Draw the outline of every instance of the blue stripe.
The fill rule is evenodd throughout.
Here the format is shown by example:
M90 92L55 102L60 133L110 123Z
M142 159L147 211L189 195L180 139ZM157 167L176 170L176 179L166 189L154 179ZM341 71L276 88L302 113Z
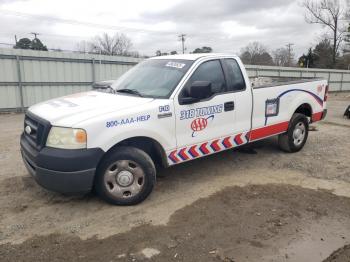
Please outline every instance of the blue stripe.
M322 99L315 94L309 91L300 89L290 89L292 90L288 90L280 94L278 97L279 98L290 92L297 91L299 91L307 93L313 96L319 103L323 104L323 99Z
M309 91L300 89L292 89L281 93L277 98L280 98L286 94L290 92L299 91L307 93L312 96L322 105L323 105L323 101L324 102L322 98L321 98L315 94ZM265 117L265 125L266 127L267 123L269 117Z
M188 152L193 158L197 157L195 156L191 153L191 150L188 151Z
M171 155L168 156L170 160L174 163L176 163L178 162L174 159L173 159Z
M178 155L181 159L185 161L187 159L181 155L179 151Z
M206 153L202 150L202 146L198 148L200 149L198 150L200 150L202 154L206 155Z

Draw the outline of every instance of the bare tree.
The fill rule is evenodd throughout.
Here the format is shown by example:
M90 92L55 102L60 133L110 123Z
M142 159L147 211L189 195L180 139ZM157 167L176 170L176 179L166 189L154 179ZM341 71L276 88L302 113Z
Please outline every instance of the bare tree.
M247 64L262 65L273 65L273 60L271 56L268 52L266 47L260 43L258 42L251 42L245 47L241 49L241 53L240 57L243 62L243 63Z
M89 52L88 48L90 45L91 44L84 40L79 42L76 45L75 50L78 52L83 53L87 53Z
M132 42L131 41L126 35L117 33L113 36L110 36L106 33L101 36L96 36L89 44L89 51L93 53L98 53L106 55L122 55L124 56L129 55L129 51L132 46Z
M275 65L284 67L293 65L295 60L294 58L294 54L291 49L285 48L279 48L272 52L274 63Z
M307 12L305 18L308 23L316 24L320 24L330 29L332 33L332 41L333 55L332 53L333 67L336 62L336 58L340 45L342 41L342 36L344 32L342 26L343 28L343 21L345 14L345 7L340 0L304 0L303 6L306 8Z

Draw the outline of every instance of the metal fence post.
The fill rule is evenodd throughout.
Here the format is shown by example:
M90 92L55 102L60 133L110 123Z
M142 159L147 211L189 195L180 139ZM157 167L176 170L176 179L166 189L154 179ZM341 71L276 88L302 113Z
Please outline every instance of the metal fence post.
M95 58L92 58L92 79L93 85L96 81L95 66Z
M23 88L21 76L20 62L20 58L17 54L16 58L17 72L18 79L18 83L20 99L20 112L24 112L24 107L23 92Z
M342 71L341 76L341 80L340 87L340 91L342 91L343 85L343 80L344 74Z

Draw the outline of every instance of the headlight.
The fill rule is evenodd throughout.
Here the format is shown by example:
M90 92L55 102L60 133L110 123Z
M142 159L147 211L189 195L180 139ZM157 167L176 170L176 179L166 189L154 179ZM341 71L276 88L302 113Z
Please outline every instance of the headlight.
M85 130L81 129L68 128L62 127L52 127L50 131L46 142L46 146L50 147L66 149L79 149L86 148L87 136Z

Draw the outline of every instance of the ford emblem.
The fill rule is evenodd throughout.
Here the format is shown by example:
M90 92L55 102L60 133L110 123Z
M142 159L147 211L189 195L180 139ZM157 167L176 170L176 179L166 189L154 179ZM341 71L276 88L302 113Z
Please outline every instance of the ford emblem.
M31 134L32 130L30 126L28 124L25 128L25 132L29 135Z

